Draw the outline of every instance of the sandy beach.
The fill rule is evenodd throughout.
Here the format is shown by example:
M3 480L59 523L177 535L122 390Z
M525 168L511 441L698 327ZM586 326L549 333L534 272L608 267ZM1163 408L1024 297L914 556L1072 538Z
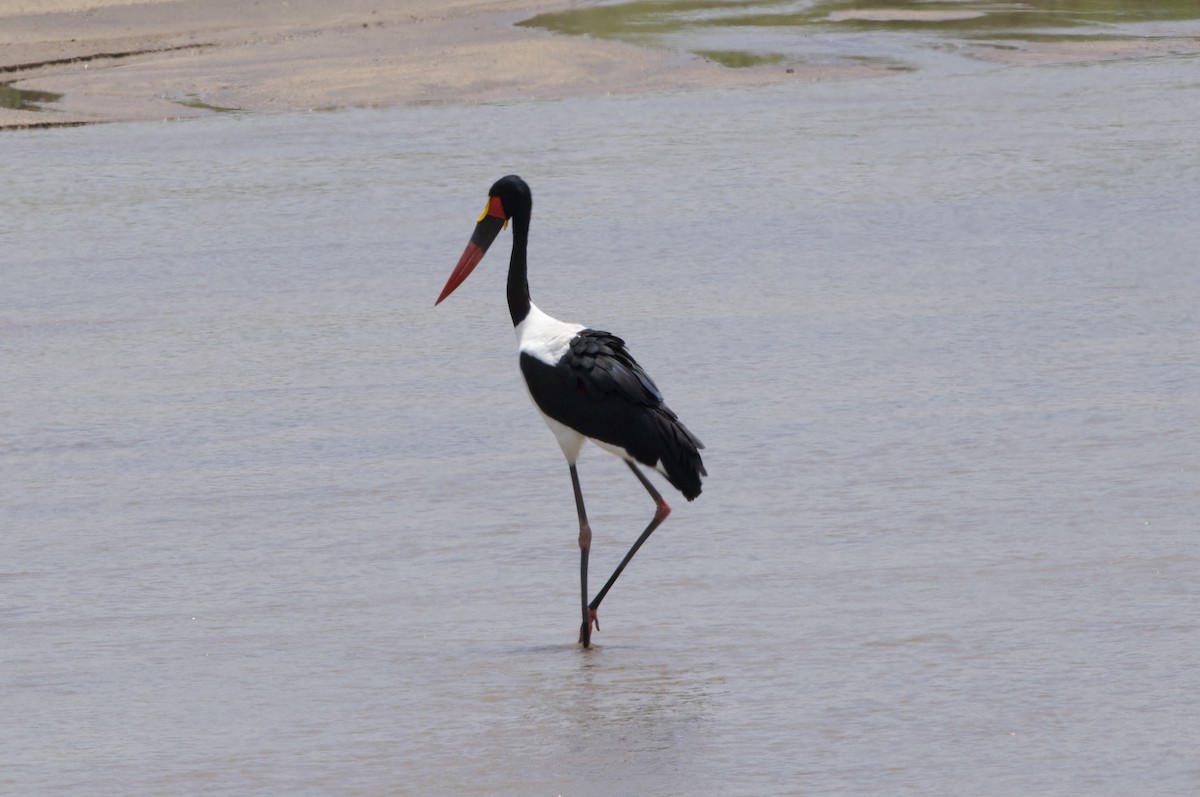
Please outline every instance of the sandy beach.
M0 109L0 127L179 118L212 113L216 109L290 111L453 102L474 102L769 81L792 76L777 68L730 70L698 57L589 38L560 36L512 24L536 13L565 6L550 0L417 0L386 5L373 0L348 0L333 7L321 0L38 0L0 0L0 84L63 95L50 112Z

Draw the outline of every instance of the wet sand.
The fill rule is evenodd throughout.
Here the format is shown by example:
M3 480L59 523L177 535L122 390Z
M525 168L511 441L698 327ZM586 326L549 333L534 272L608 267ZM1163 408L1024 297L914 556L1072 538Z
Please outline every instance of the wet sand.
M627 92L826 76L847 70L816 67L802 76L776 68L730 70L695 56L641 48L617 42L556 35L512 24L536 13L565 6L548 0L417 0L400 4L381 4L373 0L347 0L332 8L323 0L151 0L135 3L112 0L0 0L0 29L4 44L0 58L0 83L64 95L49 111L0 109L0 127L176 118L206 114L221 109L288 111L435 103L465 103L611 92Z

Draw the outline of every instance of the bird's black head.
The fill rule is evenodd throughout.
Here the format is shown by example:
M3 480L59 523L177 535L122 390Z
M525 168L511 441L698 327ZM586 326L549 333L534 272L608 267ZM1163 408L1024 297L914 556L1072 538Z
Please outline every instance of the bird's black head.
M530 189L523 179L516 175L508 175L497 180L489 190L489 196L499 198L507 218L527 216L532 207L532 201Z
M435 304L440 303L463 282L481 260L502 229L506 228L509 220L514 218L514 234L519 237L527 231L532 203L529 186L517 175L508 175L495 182L489 191L488 199L483 211L477 220L476 227L466 248Z

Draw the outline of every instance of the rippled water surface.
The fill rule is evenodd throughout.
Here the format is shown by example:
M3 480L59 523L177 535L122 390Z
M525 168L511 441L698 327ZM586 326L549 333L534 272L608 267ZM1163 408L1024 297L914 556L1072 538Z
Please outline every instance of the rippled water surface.
M1194 795L1200 787L1200 558L1195 541L1200 504L1200 224L1200 90L1194 58L1168 57L1066 66L928 68L887 78L637 97L104 126L4 134L0 204L0 512L0 791L13 794L996 795ZM710 477L695 504L681 501L604 602L597 649L576 648L578 554L570 479L557 447L523 394L503 292L506 233L470 281L436 310L432 305L496 176L522 173L535 191L530 274L534 298L549 313L619 332L703 441ZM579 464L595 533L592 568L602 579L651 515L652 505L619 462L594 449Z

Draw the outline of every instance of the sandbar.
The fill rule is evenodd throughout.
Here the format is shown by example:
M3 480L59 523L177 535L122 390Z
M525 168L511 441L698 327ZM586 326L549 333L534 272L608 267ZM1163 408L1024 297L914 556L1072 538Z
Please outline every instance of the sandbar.
M550 98L595 93L620 93L796 79L781 68L728 69L698 56L585 37L566 36L513 25L537 13L567 7L561 0L407 0L401 4L371 0L147 0L0 0L0 84L63 95L43 111L0 109L0 128L137 120L175 119L227 110L266 112Z
M227 111L268 112L322 111L342 108L491 102L865 76L888 74L888 64L864 57L837 64L791 62L730 69L700 55L583 36L563 35L514 24L540 13L578 6L563 0L343 0L57 0L0 0L0 86L62 96L25 111L0 106L0 129L194 117ZM1005 64L1062 63L1196 53L1200 48L1197 36L1166 36L1095 39L965 41L959 50L965 55ZM964 19L982 12L952 9L860 10L834 12L857 21Z

